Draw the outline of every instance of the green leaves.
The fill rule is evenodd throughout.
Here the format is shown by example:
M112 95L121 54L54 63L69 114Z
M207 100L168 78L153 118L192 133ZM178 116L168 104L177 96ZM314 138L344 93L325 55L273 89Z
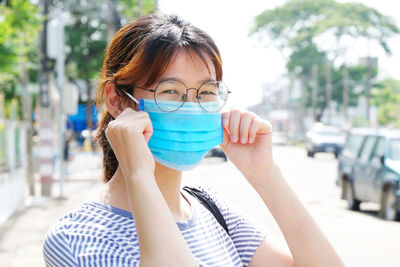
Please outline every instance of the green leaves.
M19 82L20 68L22 65L28 70L29 82L37 82L39 58L39 32L42 20L39 8L29 0L9 0L0 2L5 4L0 4L0 94L5 94L6 104L17 96L16 87ZM107 21L110 12L107 8L107 1L89 0L84 1L74 0L63 1L59 0L52 0L49 18L53 17L55 9L59 8L66 17L65 37L66 43L66 62L67 78L71 80L82 79L90 83L99 73L106 45ZM116 10L120 13L122 25L135 18L138 12L138 0L115 0ZM152 13L155 7L156 0L143 0L143 14Z
M307 106L311 104L311 94L312 66L316 65L318 69L318 84L320 89L317 93L318 105L322 114L326 105L325 88L326 80L325 71L328 60L333 61L332 76L332 98L339 104L343 103L343 80L342 69L338 65L345 61L344 56L349 47L343 46L341 38L363 39L375 42L390 56L391 50L387 40L400 33L399 28L391 17L386 16L374 9L359 3L340 3L334 0L291 0L272 10L266 10L255 17L254 26L250 34L276 46L282 51L288 52L287 57L287 70L290 76L301 80L309 93L305 97ZM365 78L369 75L365 67L354 66L349 69L350 75L350 104L356 105L358 96L365 86ZM372 78L377 76L376 70L368 76ZM355 93L351 90L358 87L362 89ZM330 41L330 46L323 45Z
M36 69L36 56L35 51L37 50L39 23L40 25L39 10L28 0L9 0L6 5L0 5L0 94L6 98L3 104L7 110L11 110L16 111L17 104L16 94L16 85L19 79L20 71L20 67L23 63L30 72ZM0 117L4 115L1 106Z
M317 1L309 0L293 0L273 10L266 10L255 18L255 25L250 34L266 34L280 46L287 47L294 49L298 48L302 40L309 39L314 39L320 35L328 33L333 33L337 40L346 35L356 38L362 37L378 41L387 53L391 53L387 43L388 38L399 33L399 29L392 18L386 16L380 13L376 10L359 3L339 3L333 0L321 0Z
M37 33L39 26L38 9L27 0L14 0L9 2L9 6L4 5L0 5L0 75L7 73L10 74L15 74L16 72L15 68L17 64L26 61L26 58L22 57L28 53L31 49L37 38Z
M67 75L71 80L82 79L88 82L96 77L100 70L107 43L107 23L106 18L110 15L106 1L89 0L85 1L73 0L60 2L71 17L70 21L65 27L66 35L67 55L66 59L67 67ZM115 2L116 8L120 13L122 23L126 23L137 16L138 8L138 4L137 0L120 0ZM153 11L155 6L155 0L145 0L143 4L143 12L146 14Z
M391 79L387 79L382 81L375 86L372 91L372 103L379 107L378 112L378 120L381 125L385 125L395 127L400 127L400 81Z

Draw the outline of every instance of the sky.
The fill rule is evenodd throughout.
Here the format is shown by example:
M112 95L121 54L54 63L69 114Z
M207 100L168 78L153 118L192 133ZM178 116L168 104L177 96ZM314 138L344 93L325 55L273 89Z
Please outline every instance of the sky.
M285 66L286 62L280 52L274 46L259 42L254 38L248 36L249 31L254 26L254 17L267 9L272 9L286 2L282 0L269 1L265 0L250 0L246 1L228 0L159 0L160 11L167 14L176 14L208 33L215 41L220 50L222 56L224 73L224 81L232 92L229 101L230 106L245 108L260 102L262 94L262 85L266 83L274 84L286 71ZM393 53L389 59L383 51L372 44L368 45L364 41L357 42L347 54L346 58L350 63L355 62L357 58L369 55L379 57L380 77L389 77L400 79L400 36L388 43ZM359 2L376 9L382 13L393 17L400 27L400 1L390 0L355 0L351 1L339 0L339 2Z

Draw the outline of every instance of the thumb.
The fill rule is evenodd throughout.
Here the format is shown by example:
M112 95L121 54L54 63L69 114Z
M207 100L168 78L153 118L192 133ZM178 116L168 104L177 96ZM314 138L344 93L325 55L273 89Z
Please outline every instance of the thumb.
M146 143L148 143L151 138L152 134L153 134L153 130L151 129L146 129L143 133L143 135L145 139Z
M151 137L153 133L153 127L150 119L148 117L147 121L147 125L146 123L144 130L143 131L143 135L145 139L146 142L148 143L151 138Z
M229 133L226 127L224 127L223 130L223 141L221 145L220 146L225 152L225 149L230 140Z
M149 115L147 112L139 111L143 116L142 118L144 118L143 127L143 135L145 139L146 143L148 143L151 138L151 137L153 133L153 128L151 120Z

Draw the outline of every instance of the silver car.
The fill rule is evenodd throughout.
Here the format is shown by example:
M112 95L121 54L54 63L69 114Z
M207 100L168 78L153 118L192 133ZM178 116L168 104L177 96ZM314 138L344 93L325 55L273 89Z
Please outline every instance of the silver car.
M333 153L337 158L340 152L344 145L346 140L346 136L339 127L330 125L316 124L307 134L307 141L306 146L307 152L307 156L314 157L315 153L322 152Z

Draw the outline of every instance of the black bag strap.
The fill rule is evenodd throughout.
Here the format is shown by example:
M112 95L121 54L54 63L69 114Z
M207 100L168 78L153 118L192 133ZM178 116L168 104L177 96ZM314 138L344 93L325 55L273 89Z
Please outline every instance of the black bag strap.
M197 199L198 199L201 204L210 211L218 222L224 229L227 233L229 235L228 227L227 226L226 222L217 206L211 198L204 192L196 188L185 186L183 189Z

